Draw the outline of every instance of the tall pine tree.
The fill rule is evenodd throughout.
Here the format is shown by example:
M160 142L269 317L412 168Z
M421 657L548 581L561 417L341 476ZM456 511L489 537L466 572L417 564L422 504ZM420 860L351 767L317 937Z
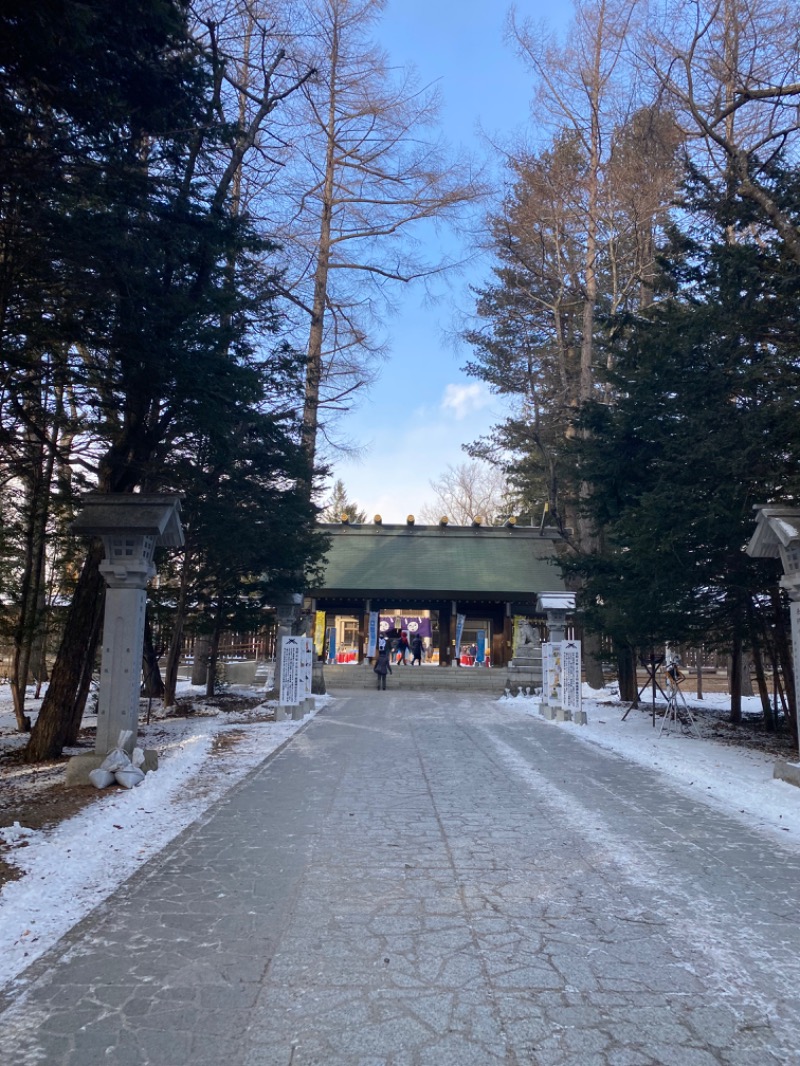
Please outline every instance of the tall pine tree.
M776 566L747 558L743 550L753 530L754 505L791 497L799 489L800 429L795 415L800 398L800 334L795 309L800 271L751 210L717 198L713 189L697 184L686 203L692 232L674 232L663 263L662 296L653 306L616 322L609 346L615 368L608 376L616 402L590 405L584 414L588 437L579 445L581 474L594 486L589 505L594 522L605 531L605 551L578 564L587 583L587 602L596 622L622 646L642 648L652 641L695 641L727 648L737 662L743 648L754 641L753 612L776 586ZM733 716L741 713L737 669L733 669Z

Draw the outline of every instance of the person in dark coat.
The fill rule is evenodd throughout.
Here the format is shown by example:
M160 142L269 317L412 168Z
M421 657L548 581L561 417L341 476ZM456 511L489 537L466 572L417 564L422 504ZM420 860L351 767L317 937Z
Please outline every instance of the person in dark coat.
M415 663L421 666L422 654L422 640L418 633L416 633L412 636L410 644L412 655L412 667Z
M386 690L386 680L387 672L392 673L389 657L388 650L385 649L380 651L373 669L377 676L377 686L379 690Z

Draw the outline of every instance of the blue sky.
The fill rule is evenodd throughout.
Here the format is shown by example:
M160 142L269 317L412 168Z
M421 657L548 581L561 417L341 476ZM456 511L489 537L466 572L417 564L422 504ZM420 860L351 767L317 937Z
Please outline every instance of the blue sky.
M402 521L432 499L429 483L448 467L468 460L460 445L484 434L501 413L497 400L489 395L482 383L467 378L460 369L470 354L465 346L454 348L453 335L459 312L472 310L469 286L489 278L489 262L480 262L439 288L437 302L431 305L421 287L397 292L398 312L386 323L389 357L368 397L339 424L341 435L365 448L360 460L334 460L334 477L342 478L350 498L371 515L378 513L388 522ZM390 0L377 37L395 64L415 66L423 83L438 82L443 100L441 119L443 136L454 146L485 155L487 148L481 131L504 144L529 126L532 87L529 74L504 38L507 4L502 0ZM571 8L565 3L558 7L541 0L518 0L517 11L521 16L564 22Z

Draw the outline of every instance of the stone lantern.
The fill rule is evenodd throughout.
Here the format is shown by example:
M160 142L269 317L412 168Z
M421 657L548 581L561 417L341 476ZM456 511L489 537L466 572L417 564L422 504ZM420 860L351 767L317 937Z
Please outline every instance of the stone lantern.
M756 530L746 548L747 554L753 557L780 558L783 566L784 573L780 583L787 593L790 601L790 611L793 660L796 690L800 692L800 508L780 506L757 506L757 521ZM800 764L779 762L775 768L775 775L800 786Z
M97 712L98 720L94 754L74 757L68 770L67 783L86 783L89 771L100 764L109 750L116 746L121 731L131 731L126 747L130 754L134 746L137 732L146 603L146 584L156 573L153 558L156 547L180 547L184 543L180 519L180 501L178 496L134 494L119 495L91 494L83 498L83 508L71 527L77 535L102 538L106 555L99 568L106 582L101 668ZM154 768L156 758L150 753L147 768Z
M575 592L542 592L537 599L537 611L546 614L547 619L549 642L557 643L565 640L566 620L567 613L575 611Z

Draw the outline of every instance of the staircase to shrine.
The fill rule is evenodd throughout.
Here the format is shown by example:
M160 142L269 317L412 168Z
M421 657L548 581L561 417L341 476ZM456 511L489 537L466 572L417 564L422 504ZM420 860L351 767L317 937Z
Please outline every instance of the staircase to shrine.
M392 666L392 674L387 677L387 687L397 690L420 691L486 692L502 695L508 687L515 692L520 686L533 688L541 686L541 662L536 670L516 670L512 667L487 668L475 667L441 667L437 665L409 666ZM377 688L377 679L371 665L365 662L360 664L324 665L323 672L326 691L333 695L340 691Z

